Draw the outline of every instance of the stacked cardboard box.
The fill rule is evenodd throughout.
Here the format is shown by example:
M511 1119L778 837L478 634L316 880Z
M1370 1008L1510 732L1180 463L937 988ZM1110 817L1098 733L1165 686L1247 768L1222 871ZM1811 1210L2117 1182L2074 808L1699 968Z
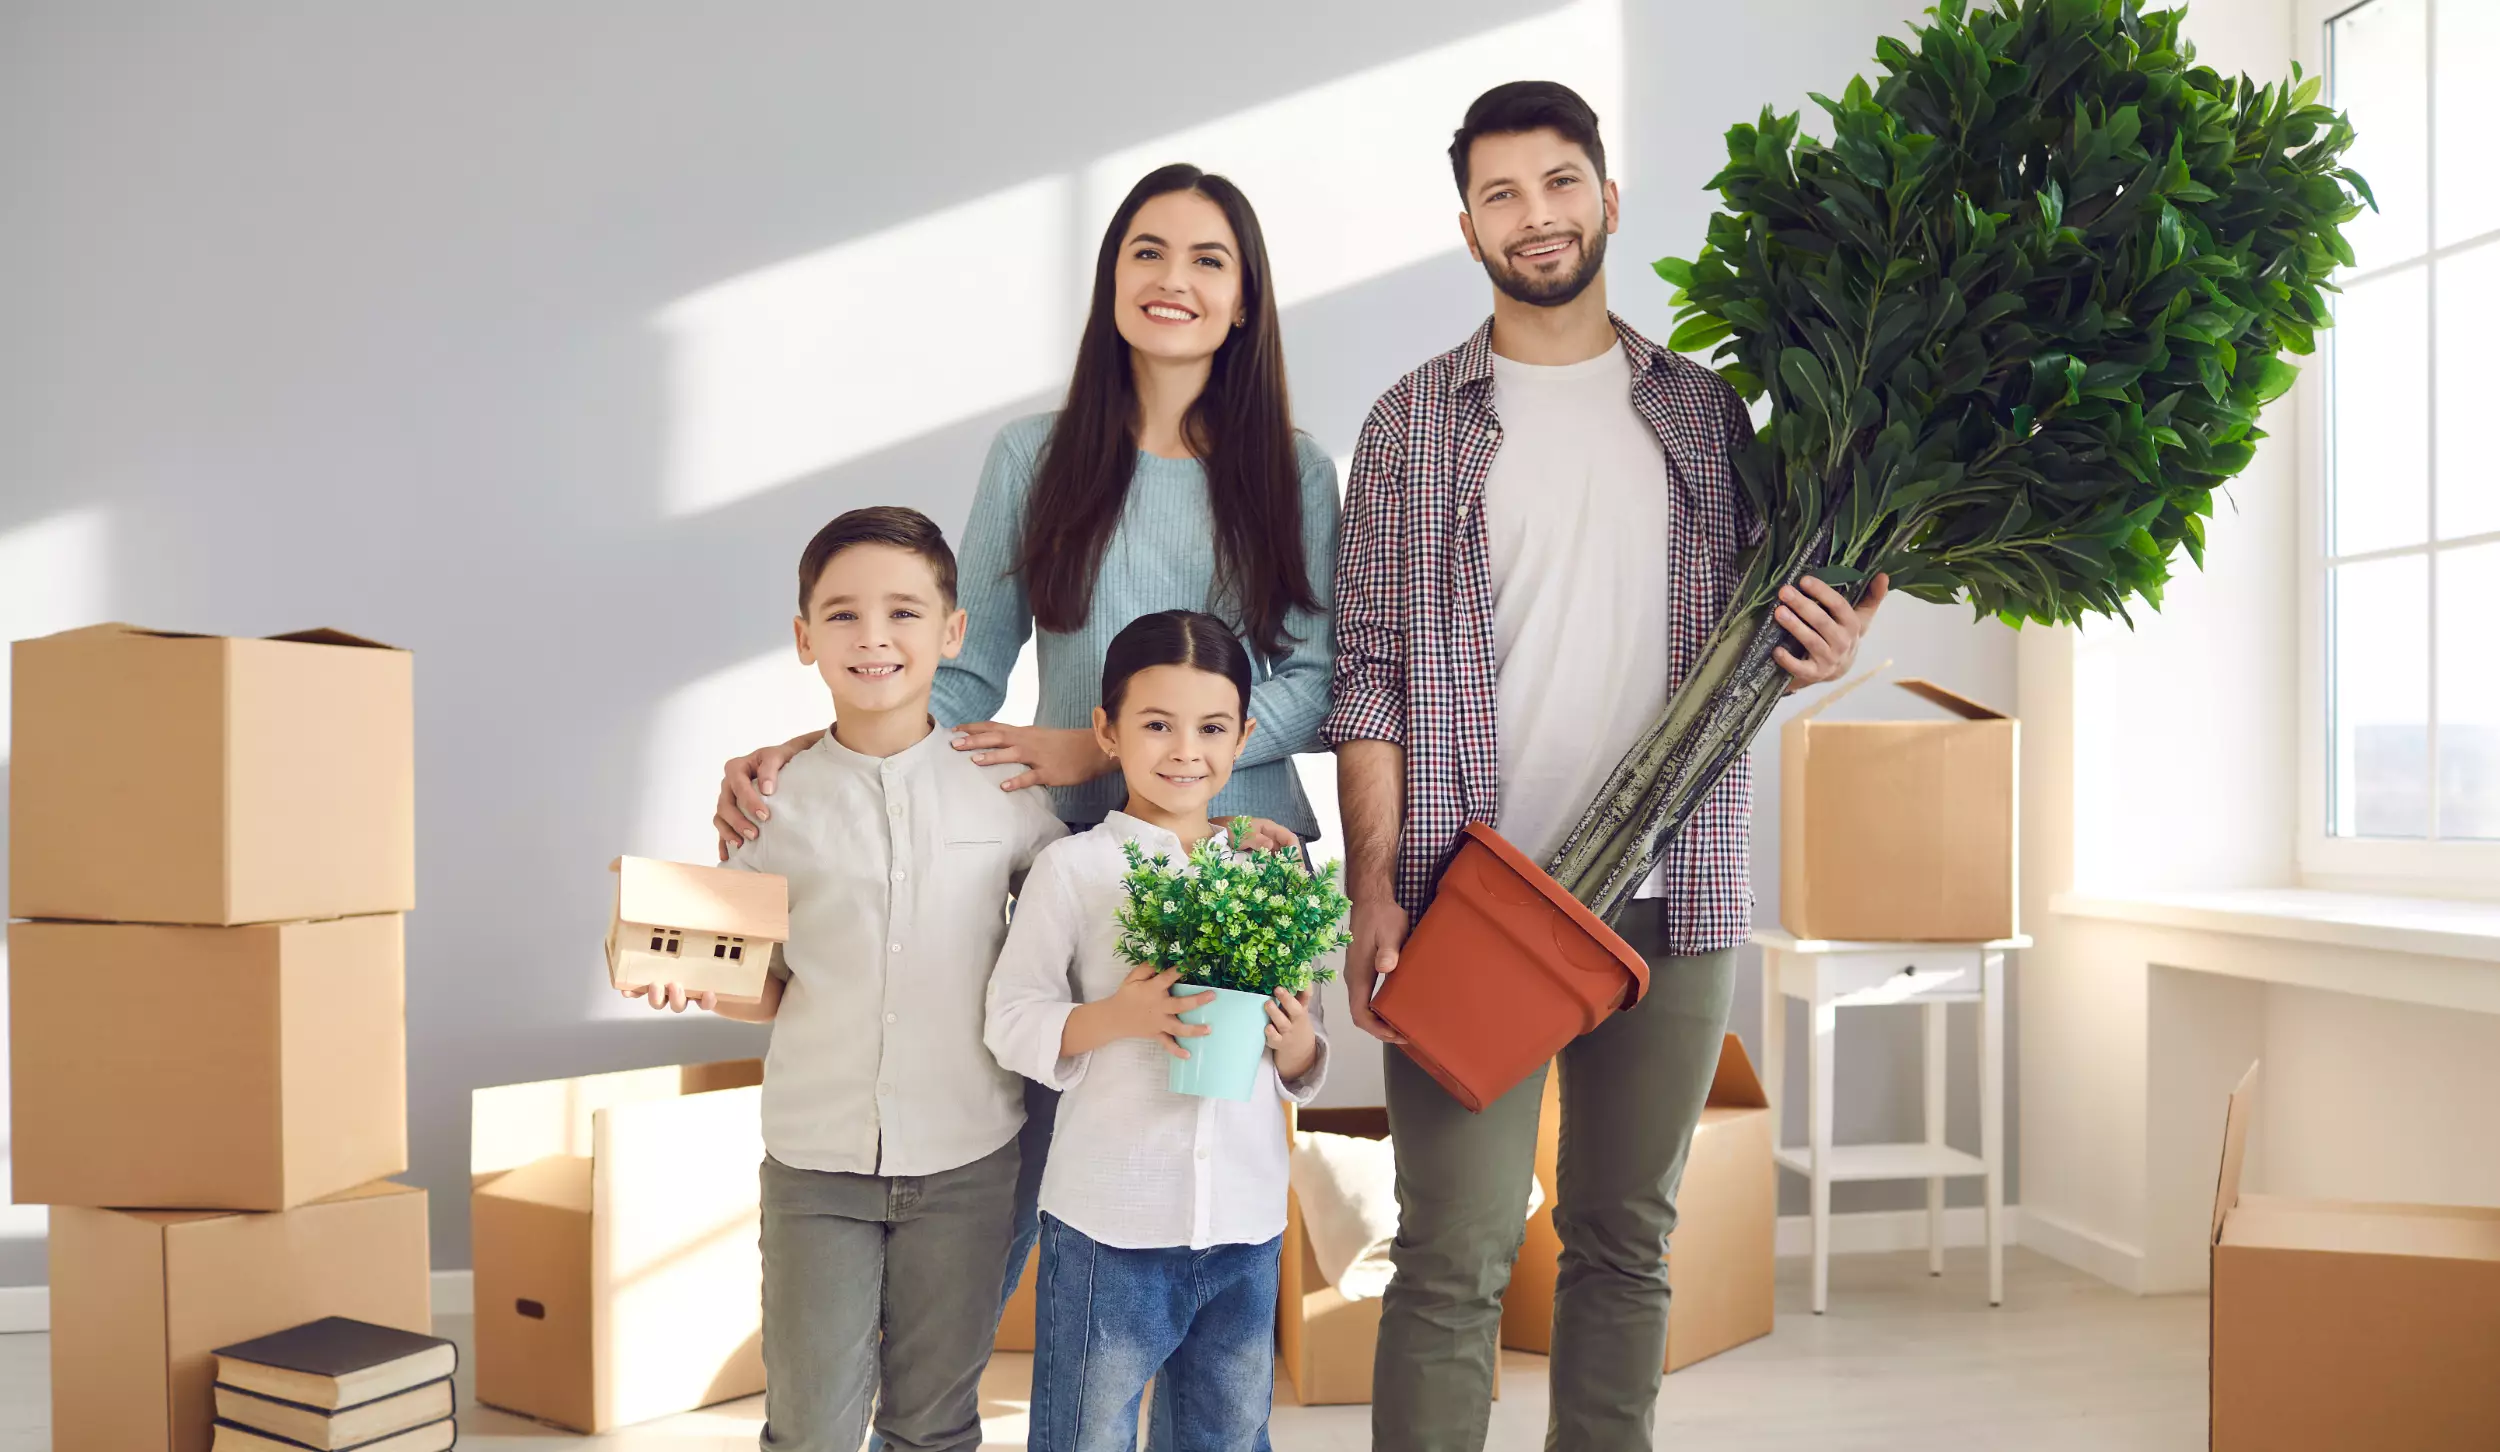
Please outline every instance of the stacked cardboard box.
M210 1445L212 1349L334 1314L425 1332L431 1329L424 1193L385 1181L407 1168L403 915L413 901L413 718L408 654L328 630L250 641L101 625L13 647L9 916L9 967L14 1198L49 1205L54 1448L203 1452Z

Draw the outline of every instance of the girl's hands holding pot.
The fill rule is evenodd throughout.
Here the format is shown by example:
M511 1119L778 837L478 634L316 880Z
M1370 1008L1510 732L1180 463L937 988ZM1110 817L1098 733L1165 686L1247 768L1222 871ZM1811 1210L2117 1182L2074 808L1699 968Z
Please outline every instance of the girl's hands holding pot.
M1157 971L1142 965L1132 968L1122 985L1109 997L1076 1007L1070 1014L1063 1029L1061 1054L1072 1058L1123 1038L1159 1039L1170 1056L1185 1059L1191 1056L1178 1040L1209 1034L1212 1027L1184 1022L1178 1015L1213 1002L1212 990L1185 997L1174 997L1169 990L1181 978L1178 970Z
M1311 989L1294 995L1279 987L1265 1006L1268 1025L1265 1031L1266 1046L1273 1052L1276 1070L1280 1079L1290 1082L1308 1072L1316 1055L1316 1027L1308 1009Z

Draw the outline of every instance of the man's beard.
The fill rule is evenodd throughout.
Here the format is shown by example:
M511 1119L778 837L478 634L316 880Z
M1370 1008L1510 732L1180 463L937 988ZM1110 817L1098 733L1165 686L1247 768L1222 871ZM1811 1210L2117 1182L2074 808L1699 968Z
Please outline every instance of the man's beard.
M1593 236L1578 235L1583 262L1569 274L1547 280L1538 279L1486 253L1482 262L1489 278L1499 290L1516 301L1536 307L1559 307L1574 301L1600 275L1606 246L1606 235L1601 230Z

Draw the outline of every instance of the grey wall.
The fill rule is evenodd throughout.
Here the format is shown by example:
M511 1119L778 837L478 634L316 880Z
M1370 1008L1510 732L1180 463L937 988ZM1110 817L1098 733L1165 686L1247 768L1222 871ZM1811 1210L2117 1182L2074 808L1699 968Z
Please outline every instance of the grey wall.
M0 611L0 637L106 618L241 634L333 623L414 648L419 675L420 909L408 923L412 1178L433 1192L436 1264L465 1266L467 1093L481 1085L757 1050L754 1030L621 1011L599 982L605 861L618 850L698 850L700 809L655 842L649 803L699 802L720 756L811 723L760 710L694 731L655 723L690 686L781 647L788 562L808 532L846 506L906 500L959 524L986 441L1004 417L1049 403L1047 376L1019 385L985 319L1032 315L1046 334L1076 307L1074 271L1038 315L1025 293L1032 245L1083 252L1101 219L1080 199L1064 234L967 245L946 210L1049 176L1078 178L1158 137L1239 149L1268 102L1318 95L1328 116L1448 75L1415 62L1514 42L1499 26L1595 25L1618 54L1622 102L1608 114L1628 206L1613 276L1617 309L1663 337L1668 293L1641 265L1697 243L1726 124L1843 83L1916 0L1756 0L1744 5L1448 0L1357 6L1290 0L1174 28L1110 5L902 7L422 4L188 6L53 0L0 15ZM716 285L879 236L843 283L893 324L911 398L989 380L977 404L703 509L671 509L686 410L683 348L655 318ZM1391 163L1302 137L1311 194L1351 199L1333 238L1326 206L1302 208L1293 260L1347 281L1286 311L1300 421L1342 458L1370 400L1408 366L1459 339L1487 310L1485 284L1454 244L1368 260L1362 197L1447 184L1430 135L1456 123L1460 94ZM2012 699L2008 638L1905 603L1888 609L1877 650L1987 699ZM1843 1134L1906 1136L1916 1116L1915 1031L1906 1014L1843 1042ZM41 1280L40 1231L0 1239L0 1284ZM1756 880L1775 892L1775 772L1764 771ZM1252 190L1276 229L1297 200L1274 182ZM1735 1020L1754 1038L1750 977Z

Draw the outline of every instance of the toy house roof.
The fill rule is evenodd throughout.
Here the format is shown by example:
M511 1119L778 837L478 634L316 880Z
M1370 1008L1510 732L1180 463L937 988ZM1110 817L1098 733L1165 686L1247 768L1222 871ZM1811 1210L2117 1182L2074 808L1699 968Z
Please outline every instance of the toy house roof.
M611 865L619 876L618 919L624 922L779 943L788 940L787 879L776 875L626 856Z

